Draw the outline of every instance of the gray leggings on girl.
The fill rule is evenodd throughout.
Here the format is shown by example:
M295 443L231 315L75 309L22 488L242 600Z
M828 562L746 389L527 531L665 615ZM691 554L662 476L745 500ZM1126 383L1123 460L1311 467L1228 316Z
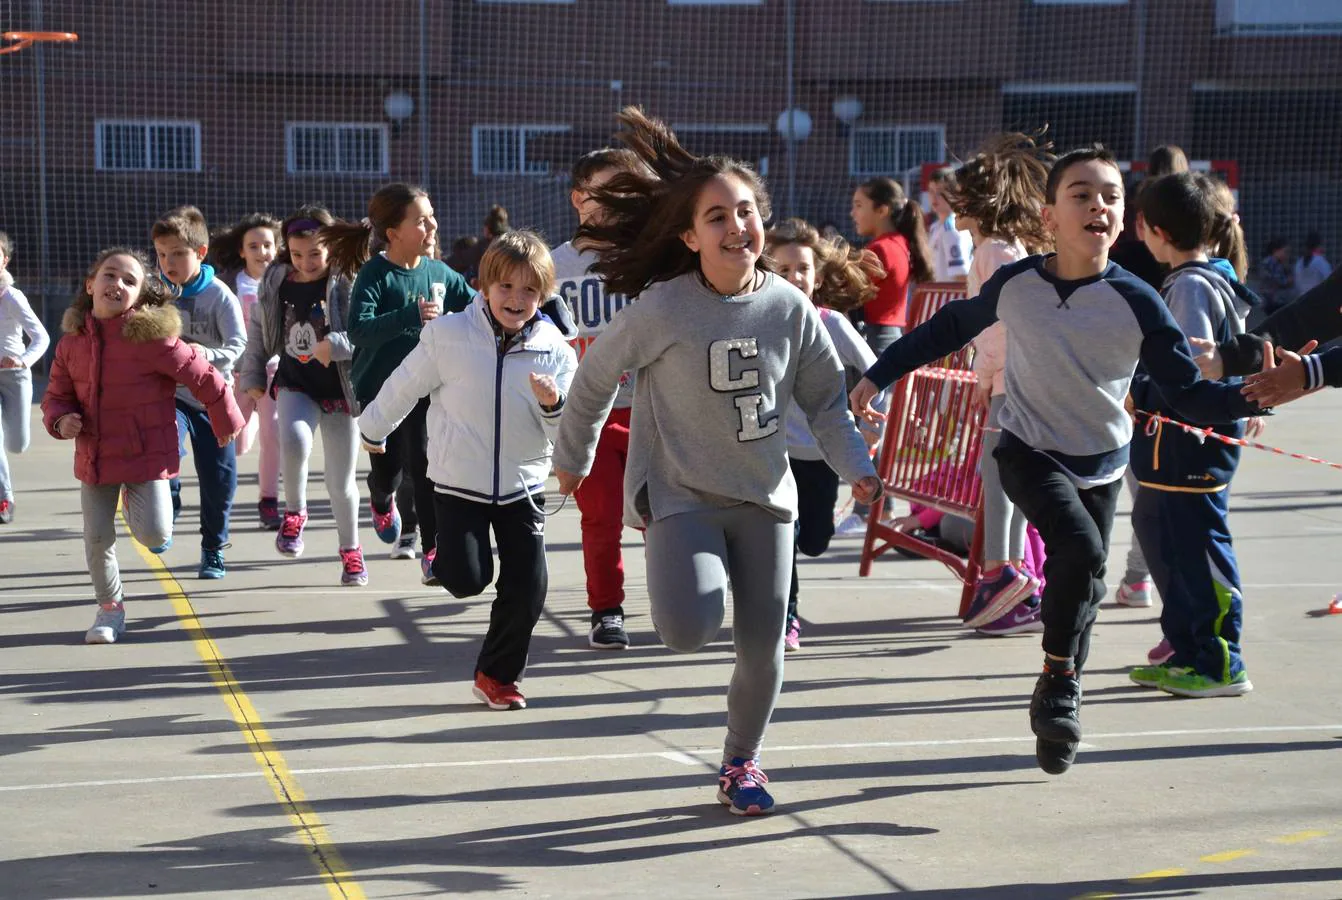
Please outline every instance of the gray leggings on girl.
M120 484L92 485L81 483L81 503L83 518L86 560L96 599L100 604L109 605L122 601L122 586L115 549L116 537L116 516L118 497L124 486ZM125 510L127 522L134 538L147 547L159 547L168 541L172 533L172 505L168 479L125 484Z
M1000 413L1005 401L1004 395L996 395L991 398L986 428L983 434L980 473L983 495L983 560L1020 560L1024 558L1026 533L1028 524L1024 513L1010 501L1002 485L996 459L992 456L1001 438Z
M723 759L757 757L782 684L784 628L792 561L793 527L757 505L743 503L729 508L687 512L650 523L645 534L647 580L654 626L666 647L679 652L694 652L715 638L723 622L729 578L731 584L736 662L728 693L728 727Z
M355 418L343 412L324 412L320 403L298 391L281 389L276 393L286 512L303 512L307 507L308 462L312 450L314 433L319 429L323 440L325 482L336 526L340 550L359 546L357 513L358 495L355 479L356 456L360 444Z
M32 398L31 370L24 369L0 369L0 499L13 500L12 486L7 453L20 454L27 449L30 439L30 418Z

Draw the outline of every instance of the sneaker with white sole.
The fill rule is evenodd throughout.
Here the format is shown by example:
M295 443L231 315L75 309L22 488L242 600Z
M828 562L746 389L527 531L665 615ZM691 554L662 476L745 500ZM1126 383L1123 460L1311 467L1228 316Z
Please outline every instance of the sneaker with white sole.
M1004 636L1025 633L1041 633L1045 630L1042 618L1042 605L1036 596L1033 603L1027 602L1020 603L1005 615L976 629L976 633L987 636Z
M416 536L412 534L404 534L398 538L389 557L395 560L415 560L418 556L416 545Z
M794 616L789 616L786 621L786 628L784 638L784 648L785 652L797 651L801 648L800 641L800 623L798 617Z
M966 627L978 629L1007 615L1018 605L1039 590L1039 581L1009 564L1004 564L992 572L983 573L977 585L965 621Z
M420 559L422 574L421 583L425 586L441 586L441 582L432 569L436 555L436 548L427 551Z
M339 550L342 566L341 586L363 586L368 584L368 575L364 561L362 549L358 547Z
M302 536L307 520L307 514L306 510L295 512L285 510L283 516L282 523L277 534L275 543L278 552L283 556L291 558L296 558L302 555L305 547Z
M1115 599L1120 606L1131 608L1148 608L1152 606L1151 583L1148 579L1136 582L1121 584L1116 592Z
M607 650L623 650L628 648L630 642L623 624L623 616L621 612L608 611L593 615L593 624L589 634L589 646L594 649Z
M759 767L757 760L751 759L734 758L720 767L718 799L722 804L727 805L732 813L739 816L757 816L773 812L774 800L764 786L768 782L768 778Z
M1158 686L1160 690L1177 696L1191 698L1201 698L1244 695L1252 691L1253 687L1244 669L1229 679L1216 679L1201 674L1191 669L1181 669L1170 671Z
M835 537L847 537L865 535L867 528L866 519L855 513L850 513L841 520L835 527Z
M84 639L86 644L111 644L116 642L125 630L125 617L124 604L119 602L111 605L100 605L93 624L86 633Z

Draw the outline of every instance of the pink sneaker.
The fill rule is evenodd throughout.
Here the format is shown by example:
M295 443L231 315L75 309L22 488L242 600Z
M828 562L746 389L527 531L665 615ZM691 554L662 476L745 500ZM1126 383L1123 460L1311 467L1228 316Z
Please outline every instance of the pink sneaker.
M1162 637L1161 641L1153 648L1149 651L1147 657L1150 665L1157 666L1165 664L1174 656L1174 652L1167 638Z
M292 558L300 557L304 549L302 535L307 519L307 511L293 512L285 511L276 540L276 548L281 555Z
M395 544L400 536L402 524L400 516L393 497L386 513L379 513L372 504L370 499L370 512L375 532L380 540L388 544Z
M428 550L421 558L422 578L422 584L426 586L440 586L441 582L433 572L433 563L436 556L436 548Z
M347 549L341 549L339 553L342 563L342 575L341 582L342 586L363 586L368 584L368 576L363 557L361 547Z
M800 649L799 635L800 631L800 627L799 620L794 615L787 618L787 624L784 639L784 647L785 651L795 651Z

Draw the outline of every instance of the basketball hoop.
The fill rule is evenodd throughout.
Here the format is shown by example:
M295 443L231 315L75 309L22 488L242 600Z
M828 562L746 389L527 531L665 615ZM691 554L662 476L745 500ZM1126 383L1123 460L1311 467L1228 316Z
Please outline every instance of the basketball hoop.
M3 33L0 38L7 42L15 42L7 46L0 47L0 55L16 52L27 48L38 42L55 43L72 43L78 41L78 35L74 33L43 31L17 31Z

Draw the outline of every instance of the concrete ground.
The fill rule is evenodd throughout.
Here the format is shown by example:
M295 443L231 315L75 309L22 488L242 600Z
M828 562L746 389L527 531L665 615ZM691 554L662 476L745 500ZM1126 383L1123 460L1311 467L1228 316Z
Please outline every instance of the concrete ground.
M732 663L729 631L698 655L675 655L658 645L649 622L638 536L627 544L633 649L619 654L589 651L577 515L571 504L549 522L552 590L532 651L526 712L491 713L471 698L468 682L488 614L488 597L466 603L420 585L418 564L391 561L364 520L372 584L343 590L323 487L314 475L307 556L285 561L256 522L256 455L244 456L228 577L220 583L195 579L195 486L162 577L123 539L131 629L118 646L83 646L92 611L70 448L35 430L31 451L13 459L19 517L0 531L0 898L521 896L540 897L915 897L984 900L1126 897L1342 898L1342 756L1342 691L1335 691L1341 618L1321 614L1342 581L1342 472L1249 450L1236 486L1233 523L1247 586L1246 655L1256 690L1246 698L1182 701L1129 685L1124 675L1159 637L1155 611L1103 606L1086 684L1086 743L1072 772L1052 778L1036 768L1025 707L1040 659L1037 637L983 639L956 627L956 585L937 564L883 558L870 579L857 578L857 540L837 540L829 556L803 562L804 649L788 656L786 683L763 756L780 812L769 819L737 820L714 801L714 770L724 731L724 694ZM1271 423L1268 441L1337 459L1342 395L1332 392L1291 407ZM1120 517L1113 554L1119 569L1131 532Z

